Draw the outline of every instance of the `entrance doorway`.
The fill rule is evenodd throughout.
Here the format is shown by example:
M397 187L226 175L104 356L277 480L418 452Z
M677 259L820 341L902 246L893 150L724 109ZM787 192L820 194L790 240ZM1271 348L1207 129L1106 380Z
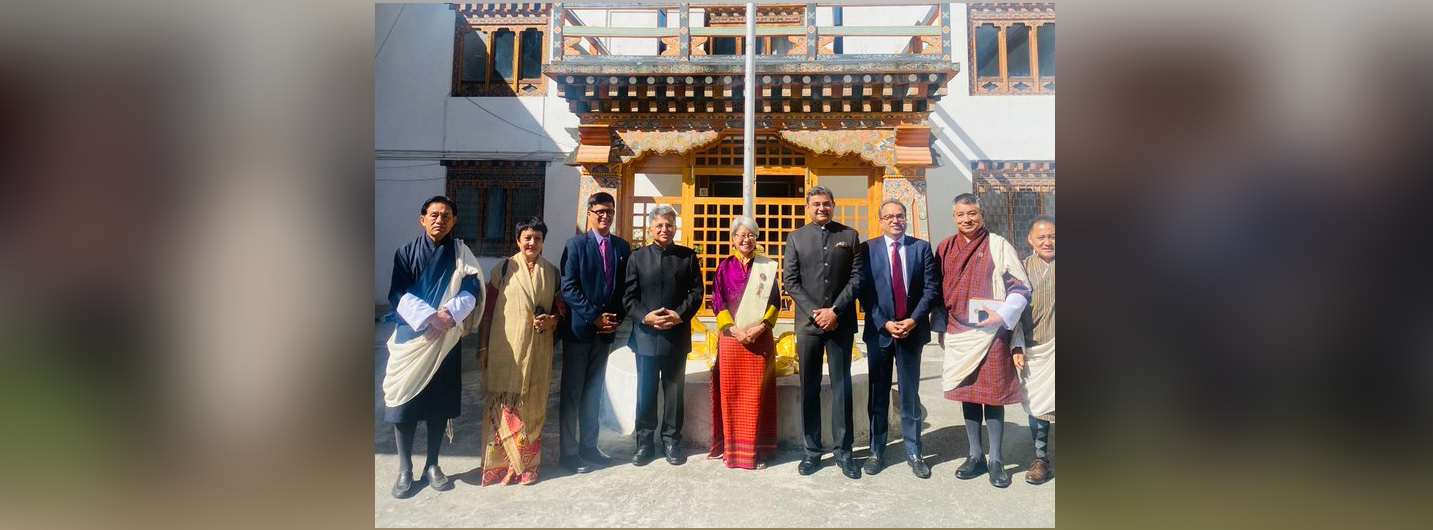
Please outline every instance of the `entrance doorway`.
M660 205L672 206L679 213L677 241L696 250L707 286L711 286L719 262L732 254L729 231L732 218L743 214L742 181L744 151L740 135L727 135L704 149L685 155L658 155L627 171L633 183L626 191L631 210L623 229L635 246L646 241L646 214ZM882 186L877 171L864 161L852 156L819 155L784 141L771 132L757 132L753 155L756 174L754 211L749 214L761 228L758 245L770 259L783 262L787 234L807 223L804 195L810 185L822 185L834 192L837 205L833 219L856 229L864 238L875 225L872 204L879 203ZM791 319L794 302L782 295L779 316ZM710 316L710 290L700 315Z

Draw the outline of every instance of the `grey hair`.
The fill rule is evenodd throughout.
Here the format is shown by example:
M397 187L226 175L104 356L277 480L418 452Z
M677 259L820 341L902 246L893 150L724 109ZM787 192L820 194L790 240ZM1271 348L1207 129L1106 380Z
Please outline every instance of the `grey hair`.
M731 221L730 234L734 236L736 231L740 227L744 227L746 228L759 237L760 233L760 230L756 222L751 218L747 216L738 216Z
M647 215L648 222L653 222L660 217L669 217L675 225L677 216L676 212L672 207L663 205L650 210Z
M805 195L808 202L811 197L818 195L824 195L834 203L835 202L834 195L829 189L823 186L813 186L807 190L806 195Z
M878 216L884 210L884 206L888 204L896 204L902 207L902 213L904 214L908 213L906 205L901 201L897 198L892 197L884 200L880 205L877 212Z
M978 196L973 193L963 193L955 197L953 201L953 205L958 204L964 204L973 205L983 212L983 205Z

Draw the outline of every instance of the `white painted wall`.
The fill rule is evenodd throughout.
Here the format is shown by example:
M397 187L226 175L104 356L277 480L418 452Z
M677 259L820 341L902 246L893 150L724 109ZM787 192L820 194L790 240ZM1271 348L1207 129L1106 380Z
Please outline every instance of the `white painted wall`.
M633 195L653 197L661 196L678 197L682 196L682 174L634 173Z
M952 33L958 35L952 42L952 59L960 63L961 70L948 86L948 95L941 100L930 117L934 138L934 154L937 167L927 169L927 197L929 226L932 240L938 241L955 233L951 212L954 195L972 191L970 163L974 160L1055 160L1055 95L993 95L971 96L970 91L970 65L966 4L951 4Z
M549 81L549 97L451 97L454 13L444 4L377 4L375 8L375 283L375 303L384 305L390 284L393 250L420 235L416 212L426 198L445 193L444 169L436 161L445 155L463 159L550 160L544 183L544 219L550 230L543 256L557 265L565 242L575 231L579 169L562 165L562 158L574 148L577 120ZM481 258L486 270L500 258Z
M544 217L551 230L544 256L556 263L577 219L578 170L560 163L576 144L577 119L549 81L549 97L450 98L454 13L443 4L376 4L375 13L375 303L385 303L394 249L419 235L415 214L424 199L444 192L443 168L435 161L443 156L471 159L523 159L550 160L545 181ZM965 4L952 4L953 58L962 68L931 116L936 167L927 170L929 226L935 241L954 233L949 203L956 194L971 191L970 161L985 159L1054 160L1054 96L969 96L969 65ZM844 25L906 25L923 16L927 7L847 7L844 13ZM588 25L622 25L648 16L655 27L655 14L638 15L617 13L612 18L583 16ZM647 176L638 179L639 194L649 186L664 194L679 195L663 177ZM885 52L860 39L846 39L846 52ZM819 8L818 24L830 25L831 9ZM676 11L669 13L669 24L676 24ZM693 21L699 20L699 10L694 10Z

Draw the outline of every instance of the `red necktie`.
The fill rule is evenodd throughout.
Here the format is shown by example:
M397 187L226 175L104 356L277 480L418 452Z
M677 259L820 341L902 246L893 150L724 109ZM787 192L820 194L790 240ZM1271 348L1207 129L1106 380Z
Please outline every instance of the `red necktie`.
M611 257L608 251L608 247L607 238L599 239L599 251L602 256L603 262L603 267L604 279L610 289L613 277Z
M894 296L895 319L902 320L907 316L907 297L903 274L903 265L900 259L899 251L900 241L892 242L892 252L890 261L892 270L892 280Z

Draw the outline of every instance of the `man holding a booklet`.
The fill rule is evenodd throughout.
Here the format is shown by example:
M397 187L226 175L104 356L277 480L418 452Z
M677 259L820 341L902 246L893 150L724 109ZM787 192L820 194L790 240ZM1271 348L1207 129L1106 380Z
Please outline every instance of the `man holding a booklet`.
M945 398L962 402L970 458L955 472L959 479L972 479L988 471L991 484L1002 489L1010 484L1010 476L1003 468L1002 452L1004 406L1022 403L1022 388L1012 356L1012 349L1023 349L1024 335L1016 329L1030 297L1030 289L1026 273L1013 245L984 227L982 209L977 195L966 193L954 198L953 216L958 232L941 243L936 251L942 270L942 300L946 310L933 318L934 329L945 332L942 342L945 350L942 381ZM988 464L982 449L980 430L982 418L988 427L990 444Z

